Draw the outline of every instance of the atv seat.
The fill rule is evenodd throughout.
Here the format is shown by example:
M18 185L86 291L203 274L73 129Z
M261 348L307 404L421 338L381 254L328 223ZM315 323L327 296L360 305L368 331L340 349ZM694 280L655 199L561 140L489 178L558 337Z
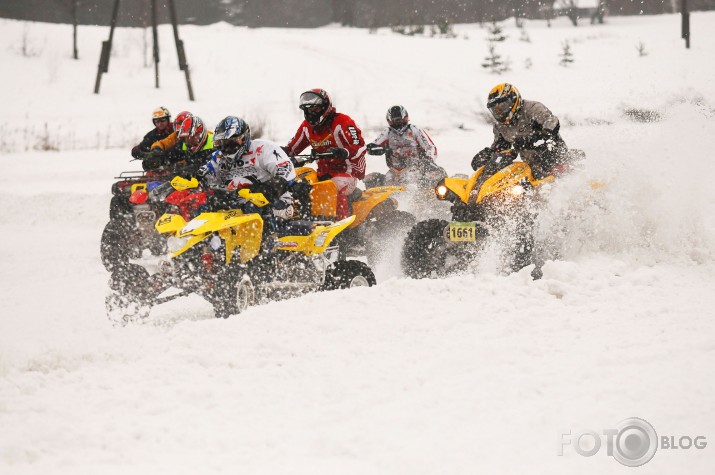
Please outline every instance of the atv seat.
M287 236L291 235L296 236L306 236L311 234L315 227L314 222L300 219L296 220L284 221L277 223L277 227L276 231L279 237Z

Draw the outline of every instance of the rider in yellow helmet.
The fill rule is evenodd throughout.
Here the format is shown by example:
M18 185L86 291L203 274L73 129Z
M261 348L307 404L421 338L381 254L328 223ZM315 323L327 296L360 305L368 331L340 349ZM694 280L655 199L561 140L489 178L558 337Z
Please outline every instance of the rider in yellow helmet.
M493 129L494 140L491 146L484 149L472 159L472 168L476 169L486 164L496 156L503 157L500 166L506 166L519 156L529 165L535 178L540 179L559 171L559 167L566 162L568 149L559 133L560 124L558 119L543 103L523 99L517 88L505 82L492 88L487 99L487 107L495 120Z

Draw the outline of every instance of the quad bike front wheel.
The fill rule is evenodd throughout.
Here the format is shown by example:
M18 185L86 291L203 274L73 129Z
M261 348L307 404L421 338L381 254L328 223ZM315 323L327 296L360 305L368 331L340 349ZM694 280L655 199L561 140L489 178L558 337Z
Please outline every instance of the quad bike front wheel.
M135 264L126 264L112 272L109 284L109 291L105 299L105 304L108 318L113 322L123 325L132 321L136 321L148 317L151 307L150 277L145 268Z
M108 222L103 231L100 243L100 254L103 265L107 271L112 272L127 265L130 258L137 257L141 255L136 234L132 224L122 219L115 219Z
M336 262L333 267L329 269L322 290L329 290L346 289L356 287L366 287L376 285L376 279L373 272L368 265L360 261L350 260Z
M444 230L448 225L447 220L431 219L416 224L408 233L403 248L401 262L403 272L406 276L417 279L430 277L434 273L439 274L444 271L447 257L446 247L448 247L444 237Z
M215 314L216 318L227 318L232 315L240 314L256 303L255 290L252 282L246 274L230 278L228 284L220 289L213 304Z

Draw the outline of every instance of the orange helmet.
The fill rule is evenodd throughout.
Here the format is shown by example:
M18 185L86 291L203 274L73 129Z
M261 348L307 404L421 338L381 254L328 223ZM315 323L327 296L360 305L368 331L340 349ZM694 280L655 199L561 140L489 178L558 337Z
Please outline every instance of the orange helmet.
M171 115L168 109L164 107L159 107L154 109L152 113L152 122L156 125L158 121L162 120L171 121Z

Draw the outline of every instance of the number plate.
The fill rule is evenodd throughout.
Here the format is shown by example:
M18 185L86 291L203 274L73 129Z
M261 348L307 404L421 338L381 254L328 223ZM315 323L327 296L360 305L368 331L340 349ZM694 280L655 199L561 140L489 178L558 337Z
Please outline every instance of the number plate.
M451 222L449 228L449 235L450 241L457 242L474 242L476 239L476 223L472 222Z

